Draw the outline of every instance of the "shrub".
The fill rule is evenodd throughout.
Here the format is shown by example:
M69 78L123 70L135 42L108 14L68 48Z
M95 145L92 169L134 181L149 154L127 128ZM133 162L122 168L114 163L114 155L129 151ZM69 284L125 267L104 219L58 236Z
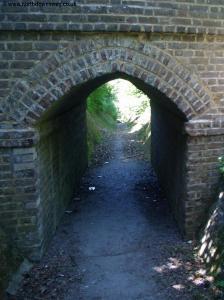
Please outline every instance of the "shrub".
M104 84L98 88L90 94L87 100L87 133L88 155L88 160L91 164L91 159L94 152L95 146L100 143L103 137L102 133L106 130L113 130L115 127L118 114L117 109L115 104L116 100L116 93L114 89L108 84Z
M112 87L113 86L107 85L109 84L104 84L98 88L93 92L90 94L87 100L87 110L91 113L97 114L101 114L104 113L110 115L115 121L117 118L117 109L115 104L116 100L116 95Z
M219 164L220 162L219 168L220 172L223 178L224 176L224 156L220 157L219 158Z

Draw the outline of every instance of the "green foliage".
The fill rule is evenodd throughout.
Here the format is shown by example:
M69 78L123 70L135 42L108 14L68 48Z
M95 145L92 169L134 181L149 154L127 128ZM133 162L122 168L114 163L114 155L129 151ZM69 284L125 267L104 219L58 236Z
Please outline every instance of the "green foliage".
M216 282L215 281L215 285L220 288L224 289L224 280L220 280Z
M145 112L146 109L150 107L149 101L148 97L147 99L145 95L144 99L142 95L141 101L141 105L136 109L136 114L139 115L140 115Z
M224 156L221 157L219 157L219 164L220 162L219 168L220 172L224 178Z
M95 119L93 115L87 111L87 136L88 154L88 161L90 161L93 153L94 151L95 145L99 143L101 140L101 136L99 128L95 121Z
M90 94L87 100L87 133L88 155L88 161L90 162L96 145L101 142L102 138L102 134L104 130L114 130L118 114L117 109L115 105L116 99L116 93L114 89L108 84L104 84Z
M116 96L115 92L112 87L108 84L104 84L98 88L93 92L90 94L87 100L87 110L91 113L99 114L103 114L104 113L110 115L115 121L117 118L117 109L115 105L116 100Z
M132 88L130 90L129 94L132 95L137 96L135 97L139 98L144 95L145 95L143 92L134 86L132 86Z

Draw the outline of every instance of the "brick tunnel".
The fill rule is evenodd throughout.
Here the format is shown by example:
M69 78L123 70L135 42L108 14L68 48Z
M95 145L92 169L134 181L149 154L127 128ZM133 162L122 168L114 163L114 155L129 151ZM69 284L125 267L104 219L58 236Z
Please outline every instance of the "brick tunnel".
M165 95L138 79L128 76L123 73L116 72L111 75L105 75L94 80L91 80L81 86L76 90L71 92L59 101L43 115L37 125L39 136L39 141L36 146L38 158L40 189L40 196L43 210L42 211L44 240L47 244L50 238L55 231L61 216L72 197L73 192L88 164L87 153L86 102L88 96L95 88L109 80L117 78L123 78L130 81L144 91L151 98L152 120L152 163L169 200L180 229L183 235L188 234L188 228L185 228L184 219L184 206L186 186L185 187L187 134L184 130L185 115Z
M85 36L79 41L64 49L52 54L32 68L26 79L19 80L2 104L2 109L7 119L7 127L3 124L0 135L1 159L6 168L2 174L7 180L7 185L3 189L0 214L1 223L9 234L13 236L20 248L32 259L38 259L45 250L74 191L87 165L86 116L86 99L91 92L105 82L117 78L127 79L150 97L152 109L152 163L172 208L173 214L184 237L195 238L215 195L218 179L217 159L224 151L223 119L217 114L214 103L210 95L197 76L193 74L169 54L145 40L140 42L136 37L117 36L113 38L109 35L97 35L95 39Z

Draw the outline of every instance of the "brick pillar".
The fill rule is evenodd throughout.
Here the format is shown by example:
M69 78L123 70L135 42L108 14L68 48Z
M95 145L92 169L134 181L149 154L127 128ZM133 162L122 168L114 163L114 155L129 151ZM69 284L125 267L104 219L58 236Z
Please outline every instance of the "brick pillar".
M209 209L214 201L218 191L219 179L220 175L218 169L219 165L218 158L224 154L224 127L221 119L217 123L217 119L209 120L203 119L205 120L196 120L186 124L186 130L189 134L187 142L186 182L185 218L185 228L186 236L190 238L196 237L202 225L205 224Z
M0 224L4 229L12 238L25 255L29 255L30 259L38 259L41 254L41 230L40 205L38 187L38 178L37 157L34 145L37 139L37 135L34 129L0 129L0 199Z

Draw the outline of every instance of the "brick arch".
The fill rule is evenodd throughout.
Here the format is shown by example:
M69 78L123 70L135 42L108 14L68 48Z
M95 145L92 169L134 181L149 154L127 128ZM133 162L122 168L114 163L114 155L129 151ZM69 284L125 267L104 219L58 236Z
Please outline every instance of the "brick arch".
M134 38L115 38L105 37L92 41L87 40L75 43L66 48L55 53L36 65L29 73L26 79L18 81L10 94L3 103L2 107L5 112L11 116L18 122L24 122L30 124L34 124L53 103L70 91L73 87L81 85L91 80L107 75L115 73L121 73L143 81L146 84L157 89L168 97L179 109L184 114L188 120L203 114L211 107L212 100L210 95L196 75L192 75L189 70L170 55L159 48L151 45L149 42L140 42Z

